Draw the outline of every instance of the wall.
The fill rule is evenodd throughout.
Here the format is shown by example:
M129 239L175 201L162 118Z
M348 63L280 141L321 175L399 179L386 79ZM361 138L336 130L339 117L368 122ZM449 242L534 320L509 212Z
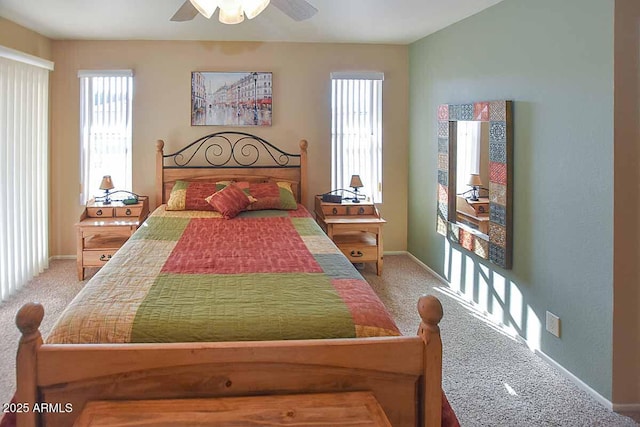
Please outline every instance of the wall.
M43 58L48 60L52 60L52 41L44 36L30 30L4 18L0 17L0 45L24 52L25 53Z
M640 410L640 294L640 245L640 168L640 78L640 3L636 0L615 0L615 51L614 158L614 257L613 378L613 401L621 405L621 409L631 409ZM633 407L625 407L635 403Z
M303 138L309 141L310 168L309 173L310 195L318 194L330 190L331 131L330 126L330 72L338 70L372 70L385 72L383 103L383 160L384 202L380 209L388 222L385 226L385 251L406 250L407 186L407 171L408 121L408 46L328 44L139 41L54 41L52 53L57 67L52 75L52 195L51 240L50 251L52 255L75 255L75 237L73 225L82 208L78 203L79 173L79 85L77 75L79 69L131 68L135 71L133 122L133 191L142 194L154 195L155 140L165 139L167 153L203 135L223 129L216 127L190 127L190 73L195 70L212 71L273 71L273 125L269 128L252 128L248 129L289 151L298 152L298 141ZM311 198L306 203L307 207L313 207Z
M530 345L548 355L606 399L612 399L613 205L613 1L589 0L507 0L410 45L410 104L409 191L408 250L418 258L452 283L454 289L489 313L492 318L527 339ZM514 99L515 165L513 270L507 271L496 267L448 242L436 232L437 104ZM561 338L556 338L543 330L546 309L561 317Z

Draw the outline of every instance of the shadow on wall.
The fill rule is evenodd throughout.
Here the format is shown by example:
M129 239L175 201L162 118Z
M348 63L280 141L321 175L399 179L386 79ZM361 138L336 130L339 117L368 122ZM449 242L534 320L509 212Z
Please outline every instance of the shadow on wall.
M514 338L518 336L522 337L531 350L539 350L541 345L542 323L532 308L525 302L517 284L494 271L476 260L465 251L452 246L450 242L445 240L445 256L443 269L446 279L450 284L450 288L437 288L441 291L446 293L471 307L485 316L492 322L500 326L500 331Z

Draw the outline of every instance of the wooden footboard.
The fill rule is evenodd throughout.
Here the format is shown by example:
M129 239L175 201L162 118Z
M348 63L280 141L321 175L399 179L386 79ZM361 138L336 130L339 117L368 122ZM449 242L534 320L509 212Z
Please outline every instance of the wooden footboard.
M71 426L88 402L111 400L138 400L293 394L358 391L371 391L394 426L440 426L442 398L441 384L442 366L442 347L438 324L442 317L442 306L435 296L422 296L417 305L422 320L417 337L398 337L320 340L158 344L111 344L55 345L43 344L39 328L45 312L40 304L27 304L17 313L16 322L22 334L17 355L17 387L16 402L28 410L17 414L18 426Z

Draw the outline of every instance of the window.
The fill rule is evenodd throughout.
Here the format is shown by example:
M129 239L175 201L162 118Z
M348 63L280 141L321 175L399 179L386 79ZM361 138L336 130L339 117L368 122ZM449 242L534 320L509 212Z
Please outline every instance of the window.
M382 89L383 73L332 73L332 178L332 189L348 189L352 175L359 175L364 187L358 191L371 198L374 203L382 203Z
M48 267L48 100L49 71L53 69L53 63L42 59L0 46L0 293L2 301Z
M82 71L78 73L81 88L80 93L81 191L80 201L83 205L93 196L104 195L99 188L103 175L111 175L115 188L132 191L132 162L131 157L132 135L132 98L133 74L131 70L109 70L107 71Z
M473 121L457 121L457 165L456 174L458 178L456 192L459 195L468 191L470 187L468 183L470 174L480 174L480 160L481 138L481 122Z

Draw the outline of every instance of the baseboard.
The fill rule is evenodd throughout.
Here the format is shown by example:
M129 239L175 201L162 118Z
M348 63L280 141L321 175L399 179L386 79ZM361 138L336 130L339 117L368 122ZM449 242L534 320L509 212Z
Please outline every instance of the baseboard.
M383 254L386 255L406 255L409 253L406 251L384 251Z
M444 278L412 254L409 252L405 252L411 259L424 269L434 276L439 281L444 285L448 287L450 286L450 283Z
M77 259L77 256L75 255L57 255L56 256L52 256L48 259L51 261L54 260L66 260L73 259L73 260Z
M534 353L540 357L559 371L563 375L592 397L597 401L610 410L615 410L611 401L604 397L576 376L553 359L537 348Z
M617 404L613 403L613 411L618 412L640 412L640 403L628 404Z

